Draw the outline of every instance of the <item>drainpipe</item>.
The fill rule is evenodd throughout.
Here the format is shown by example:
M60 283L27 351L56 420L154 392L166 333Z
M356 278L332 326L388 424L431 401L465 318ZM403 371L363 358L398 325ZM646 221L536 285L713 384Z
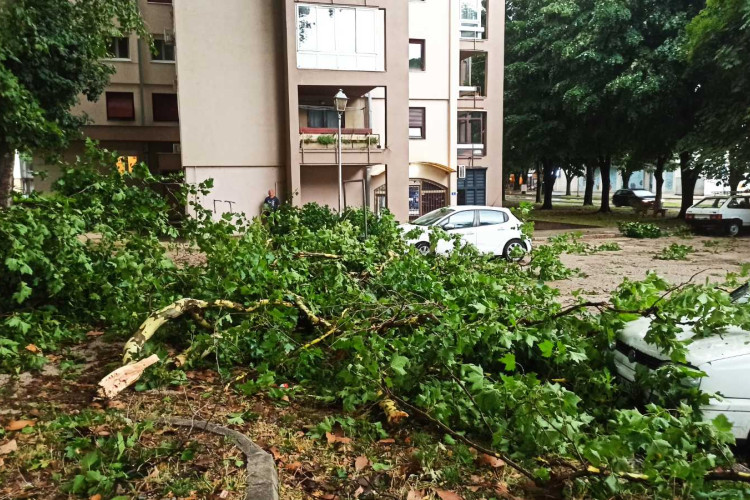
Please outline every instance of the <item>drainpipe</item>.
M138 65L139 80L140 100L140 107L141 125L144 126L145 124L145 93L143 79L143 60L142 47L143 45L140 35L137 39ZM140 5L136 5L140 16L142 16Z
M368 117L367 128L372 128L373 111L372 108L372 99L371 92L367 92L367 97Z

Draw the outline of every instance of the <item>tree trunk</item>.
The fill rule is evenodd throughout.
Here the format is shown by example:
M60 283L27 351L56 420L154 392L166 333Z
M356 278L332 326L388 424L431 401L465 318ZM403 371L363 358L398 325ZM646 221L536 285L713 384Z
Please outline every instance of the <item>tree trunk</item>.
M571 186L573 178L572 175L567 172L565 172L566 178L566 196L571 196L572 194L571 190Z
M553 162L550 160L543 160L544 197L544 202L541 208L543 210L549 210L553 208L552 203L553 188L555 180L555 171Z
M663 204L662 198L663 198L664 169L667 161L667 156L660 156L657 158L656 167L654 173L654 177L656 181L655 206L657 208L662 208Z
M738 189L740 183L744 180L745 176L743 169L734 162L730 160L729 173L729 177L728 181L731 193L736 193Z
M586 163L585 186L585 191L583 203L584 206L593 206L593 193L595 181L595 167L591 164L591 160Z
M536 165L536 203L541 203L542 197L542 174L539 161Z
M12 200L13 182L14 153L4 145L0 145L0 209L11 207Z
M680 153L681 182L682 192L681 208L678 217L684 219L687 209L693 205L694 201L694 192L696 184L700 174L700 169L698 168L691 167L691 152L684 152Z
M605 213L609 213L612 211L610 207L610 200L609 198L611 182L610 178L611 168L611 157L607 156L599 158L599 165L602 182L602 197L599 212Z
M632 176L632 172L628 170L621 170L621 175L623 182L622 188L625 189L629 189L629 180Z

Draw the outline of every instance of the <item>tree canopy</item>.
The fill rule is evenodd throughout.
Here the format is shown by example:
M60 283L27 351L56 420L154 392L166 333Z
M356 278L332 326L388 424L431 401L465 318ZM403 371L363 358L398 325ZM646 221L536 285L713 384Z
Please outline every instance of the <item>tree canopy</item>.
M0 3L0 207L9 205L12 182L12 156L14 151L31 152L57 152L64 148L87 118L70 113L81 95L96 101L115 69L104 61L108 54L111 38L126 35L134 31L145 35L136 0L7 0Z

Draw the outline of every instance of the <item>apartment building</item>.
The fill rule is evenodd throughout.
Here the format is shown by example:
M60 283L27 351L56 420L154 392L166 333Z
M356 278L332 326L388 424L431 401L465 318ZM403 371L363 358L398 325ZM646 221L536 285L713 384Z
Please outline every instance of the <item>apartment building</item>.
M155 52L151 51L148 44L134 35L112 40L108 62L115 70L105 91L96 102L91 102L82 95L78 106L72 112L87 115L91 121L83 130L83 136L100 141L102 147L119 152L122 156L119 168L128 168L136 162L145 161L154 173L166 174L181 172L180 137L177 92L177 78L174 49L176 41L174 34L173 9L172 0L138 0L139 7L146 26L153 37ZM37 172L44 171L48 174L44 179L37 176L34 180L33 190L47 191L59 175L55 167L44 164L44 159L39 158L34 161L32 168ZM84 150L84 141L74 141L63 157L70 162Z
M113 41L111 62L117 70L106 93L97 103L83 102L79 108L94 120L83 132L123 154L123 164L144 159L155 172L184 171L186 182L214 181L213 193L200 201L219 216L227 211L258 215L267 191L274 188L282 200L297 204L314 202L339 208L338 161L341 156L344 206L368 206L377 211L387 207L402 222L448 204L500 204L502 183L504 0L288 0L150 0L139 0L144 18L156 42L155 55L137 37ZM341 116L341 150L334 97L341 90L349 100Z
M451 203L499 204L501 200L504 2L500 0L348 0L339 4L330 0L225 0L219 8L206 2L175 0L180 111L183 163L189 183L214 178L214 199L206 200L207 206L257 214L267 189L274 189L292 203L316 202L338 207L338 118L333 98L341 89L350 101L343 116L341 156L345 206L367 205L376 210L386 207L402 221Z

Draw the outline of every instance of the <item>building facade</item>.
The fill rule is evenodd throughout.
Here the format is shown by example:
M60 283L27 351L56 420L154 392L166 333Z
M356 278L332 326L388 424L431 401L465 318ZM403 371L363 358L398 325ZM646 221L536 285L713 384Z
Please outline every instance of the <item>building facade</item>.
M200 202L217 214L235 211L257 216L268 190L274 189L283 200L295 204L314 202L339 208L338 162L341 157L345 207L368 206L377 211L387 207L402 222L448 204L501 204L502 180L504 0L349 0L340 3L330 0L224 0L217 2L190 0L139 0L142 14L155 42L154 52L134 36L112 42L112 63L116 71L104 95L96 102L82 101L79 108L93 119L83 133L122 154L122 165L144 160L155 173L183 172L190 184L213 178L213 192ZM334 97L340 89L349 99L339 132ZM72 146L70 156L79 152L83 143Z

